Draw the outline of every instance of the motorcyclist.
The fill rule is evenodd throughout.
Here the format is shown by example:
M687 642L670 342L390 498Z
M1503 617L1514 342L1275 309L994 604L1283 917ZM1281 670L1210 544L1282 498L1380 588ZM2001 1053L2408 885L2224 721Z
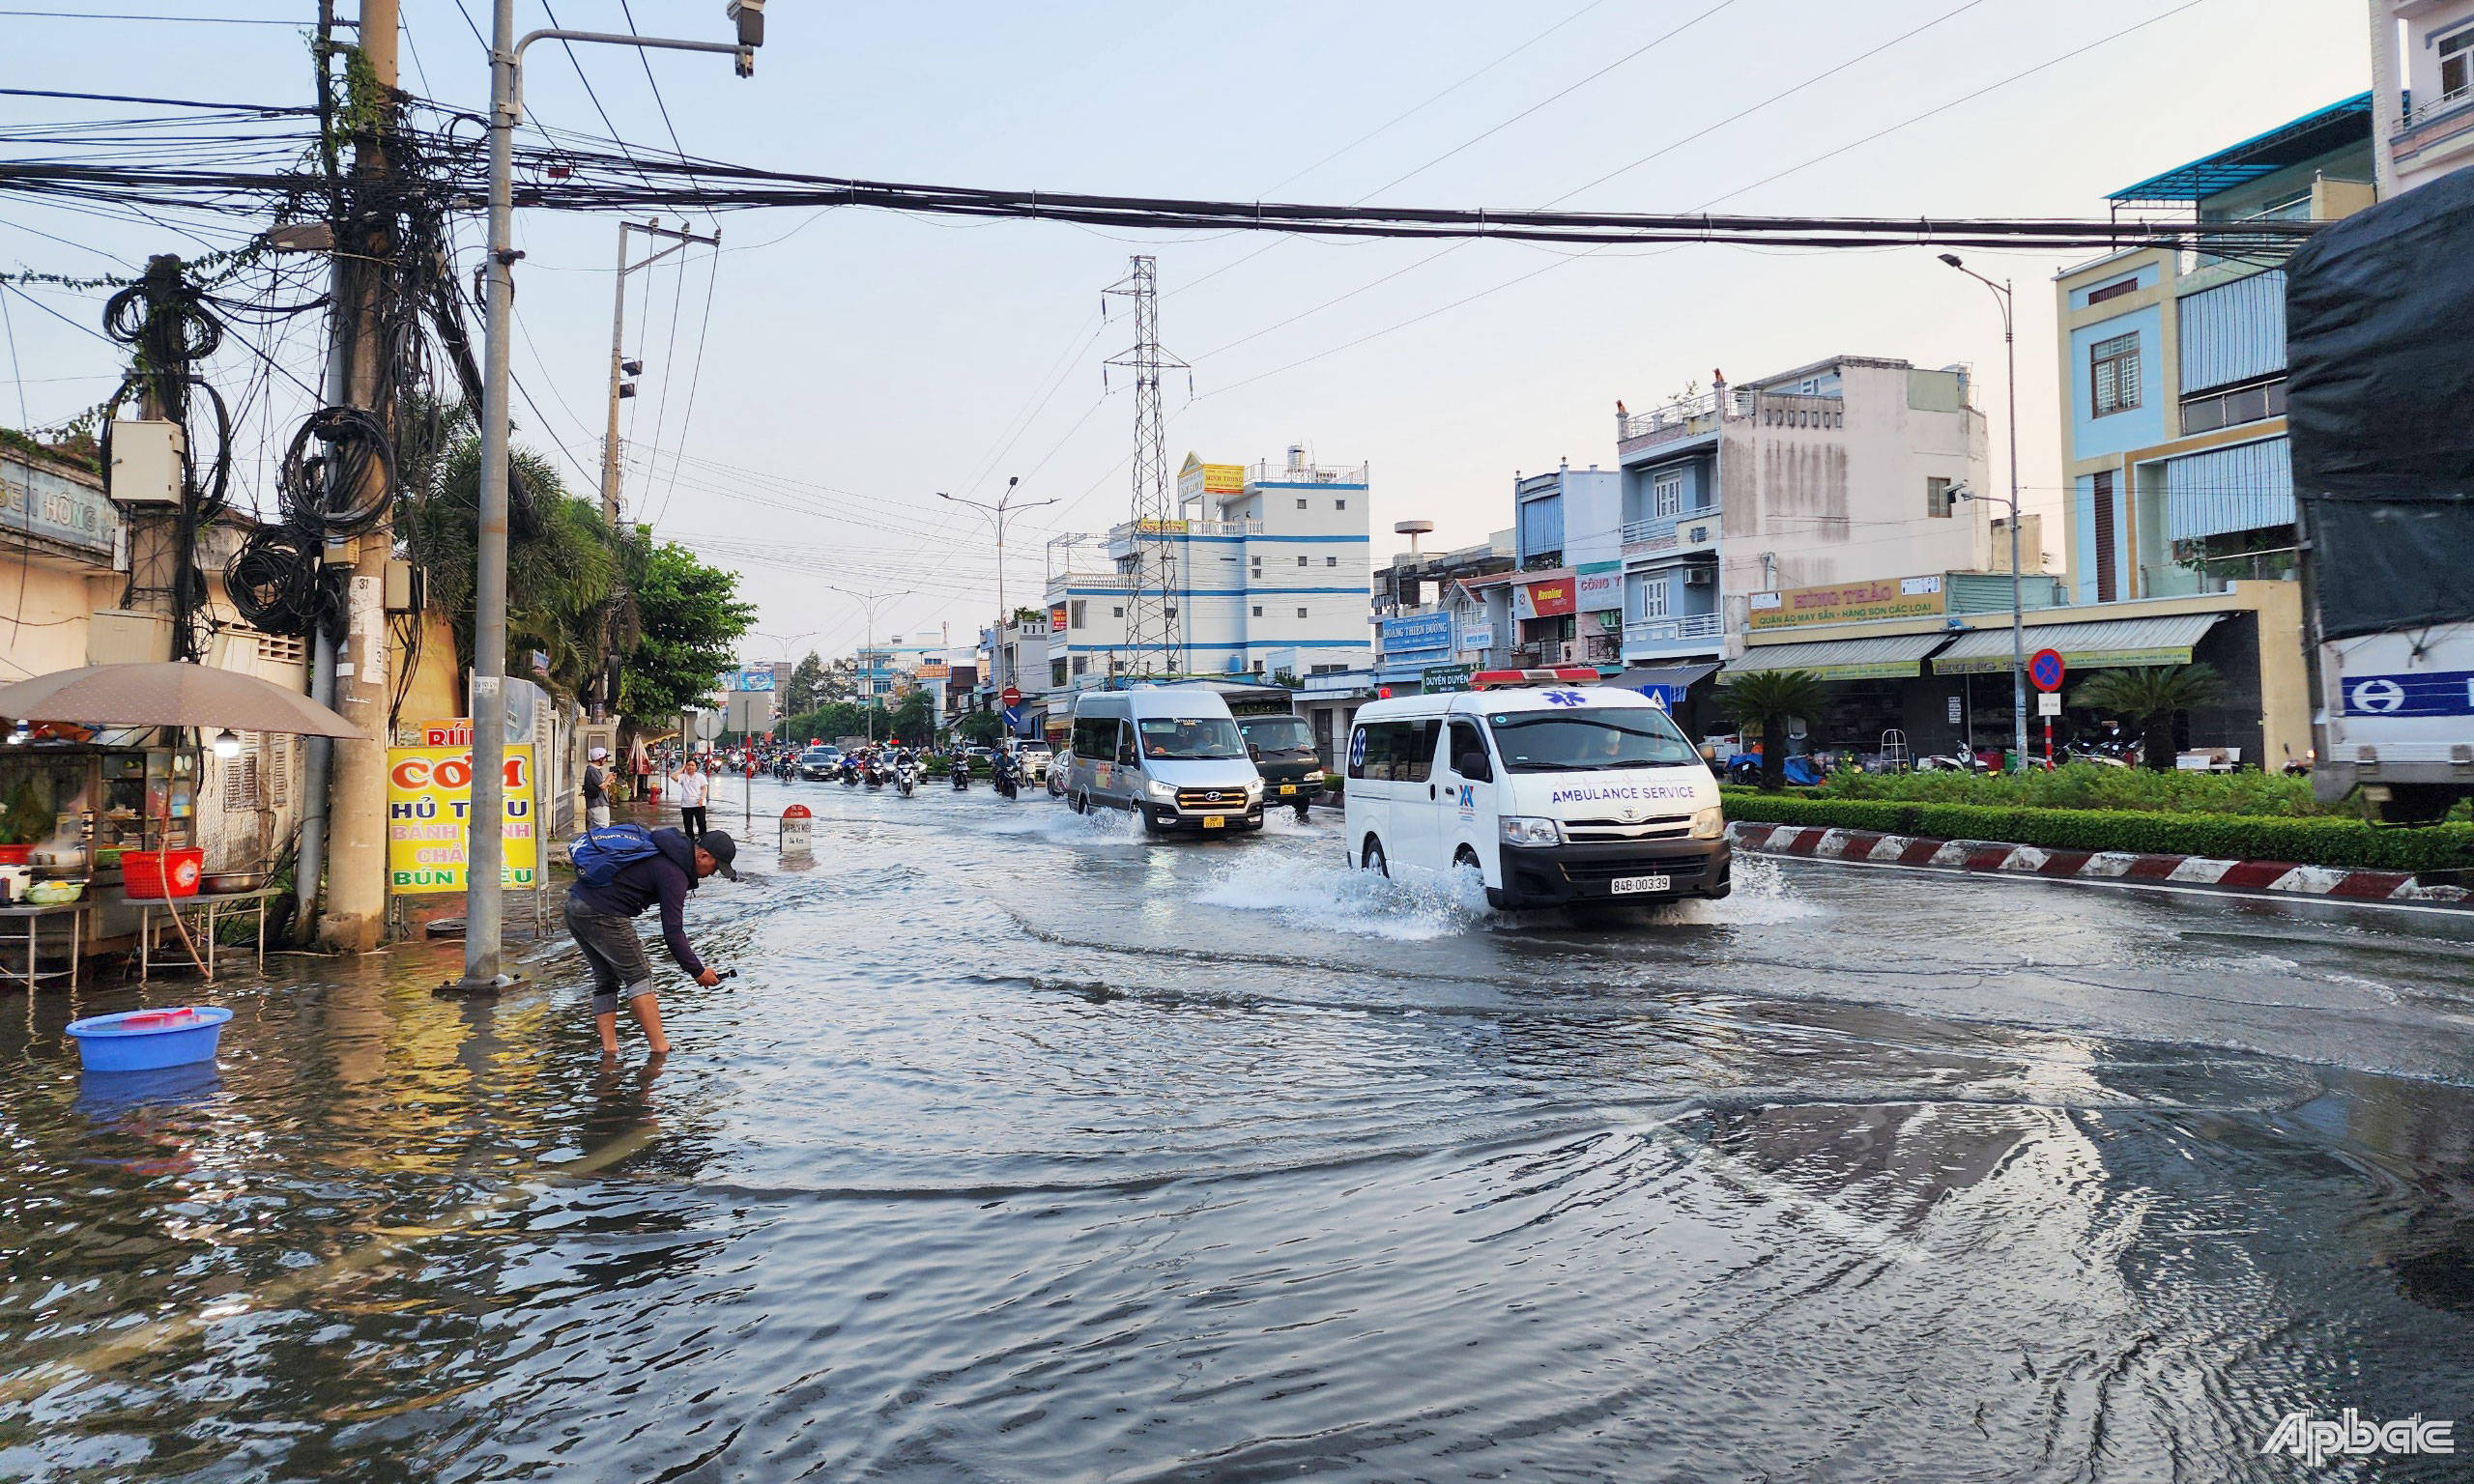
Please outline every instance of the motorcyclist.
M949 767L954 787L959 790L967 791L969 784L970 770L968 755L961 748L956 746L949 760Z

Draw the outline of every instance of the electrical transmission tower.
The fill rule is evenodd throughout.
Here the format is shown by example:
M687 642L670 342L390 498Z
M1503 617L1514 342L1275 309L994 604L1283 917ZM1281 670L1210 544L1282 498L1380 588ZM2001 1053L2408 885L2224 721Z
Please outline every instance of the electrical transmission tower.
M1165 442L1161 378L1163 369L1188 369L1187 363L1164 352L1160 344L1155 258L1135 255L1128 275L1105 294L1129 298L1134 301L1136 343L1105 364L1133 370L1135 382L1135 446L1132 472L1132 509L1129 551L1118 558L1120 572L1128 576L1127 641L1133 673L1171 675L1184 668L1176 592L1179 587L1175 511Z

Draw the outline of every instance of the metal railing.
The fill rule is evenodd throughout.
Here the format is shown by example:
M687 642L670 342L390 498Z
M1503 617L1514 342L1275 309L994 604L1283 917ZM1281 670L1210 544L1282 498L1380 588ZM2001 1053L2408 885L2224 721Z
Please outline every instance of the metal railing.
M1162 522L1124 522L1110 528L1107 538L1111 545L1154 535L1237 536L1264 534L1264 523L1260 521L1223 521L1180 519Z
M1705 431L1717 410L1717 396L1713 392L1681 400L1642 413L1619 417L1618 442L1683 437L1690 433Z
M2402 122L2401 130L2408 131L2441 115L2474 103L2474 86L2469 86L2441 96L2415 106L2406 113Z
M1669 547L1680 544L1680 531L1683 526L1693 523L1708 523L1712 527L1708 539L1712 545L1717 538L1716 524L1718 513L1716 506L1709 506L1625 524L1621 532L1621 544L1627 549L1637 546Z
M1721 615L1713 613L1677 617L1626 620L1624 630L1625 644L1671 642L1716 638L1723 633Z
M1339 484L1362 485L1368 483L1369 465L1364 464L1354 467L1290 466L1284 463L1277 466L1266 460L1249 467L1245 472L1248 484Z

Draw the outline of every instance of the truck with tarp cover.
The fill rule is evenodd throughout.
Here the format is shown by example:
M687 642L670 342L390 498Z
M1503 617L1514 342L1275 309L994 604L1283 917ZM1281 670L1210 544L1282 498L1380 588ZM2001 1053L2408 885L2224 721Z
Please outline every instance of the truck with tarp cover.
M2331 801L2360 788L2386 820L2410 823L2436 819L2474 789L2474 170L2460 171L2325 227L2298 251L2287 268L2288 419L2304 584L2305 638L2314 666L2315 793Z

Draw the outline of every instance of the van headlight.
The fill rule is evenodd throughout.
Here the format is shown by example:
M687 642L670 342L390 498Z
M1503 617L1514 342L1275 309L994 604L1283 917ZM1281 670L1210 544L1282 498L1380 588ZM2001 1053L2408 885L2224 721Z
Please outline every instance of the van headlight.
M1262 780L1258 777L1248 782L1246 785L1246 797L1251 802L1259 800L1263 794L1265 785Z
M1560 824L1552 818L1530 816L1502 816L1499 822L1500 837L1505 843L1525 846L1556 845L1564 842Z
M1154 802L1174 803L1176 798L1176 791L1172 785L1163 781L1152 780L1147 783L1147 794Z
M1714 840L1722 837L1725 833L1726 823L1721 806L1712 805L1699 810L1693 816L1691 828L1691 838L1699 840Z

